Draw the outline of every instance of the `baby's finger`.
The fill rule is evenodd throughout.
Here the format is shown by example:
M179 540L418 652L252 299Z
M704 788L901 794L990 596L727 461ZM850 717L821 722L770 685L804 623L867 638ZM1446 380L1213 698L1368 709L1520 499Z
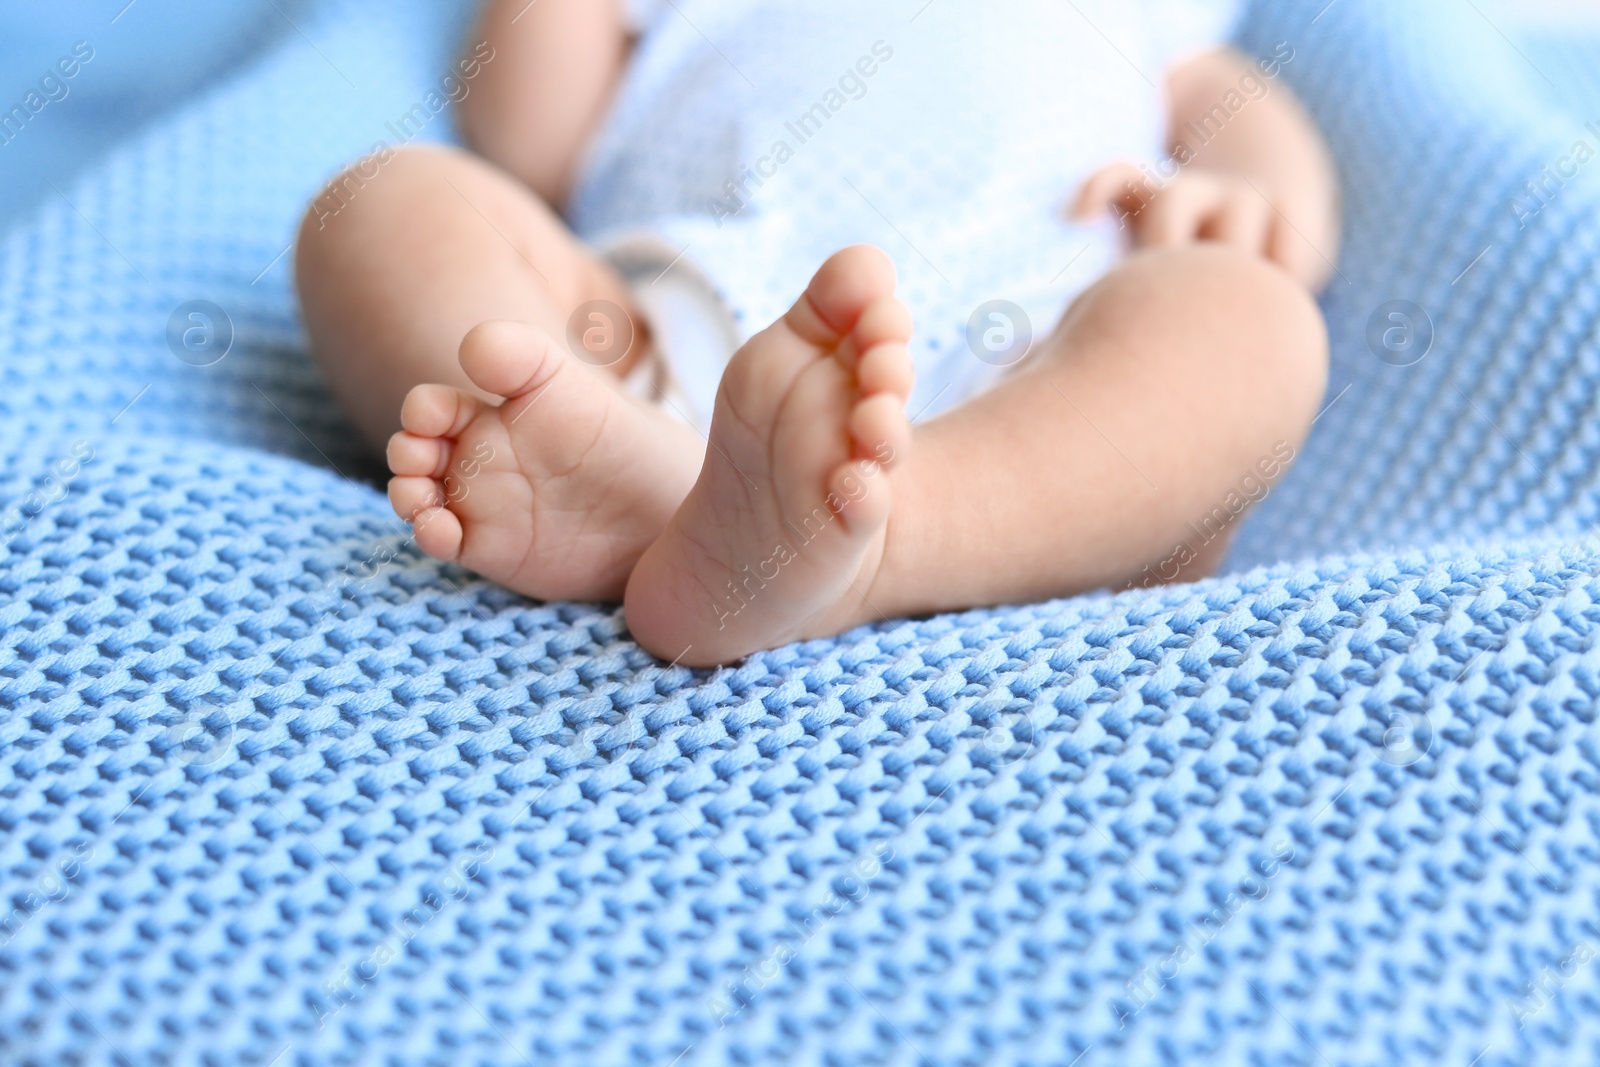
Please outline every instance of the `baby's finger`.
M1205 220L1199 232L1200 238L1224 243L1265 257L1268 253L1275 214L1271 205L1256 190L1246 187L1229 193L1213 214Z
M1216 211L1222 200L1222 190L1217 184L1195 175L1188 180L1172 183L1133 218L1136 242L1144 247L1162 247L1186 244L1196 239L1203 221Z
M1332 268L1314 247L1282 217L1276 217L1266 249L1267 258L1280 266L1295 279L1313 290L1319 289L1325 282Z
M1113 204L1122 203L1130 198L1128 187L1130 183L1137 189L1145 177L1137 166L1129 162L1116 162L1105 167L1090 177L1083 185L1070 214L1073 221L1089 221L1103 215Z

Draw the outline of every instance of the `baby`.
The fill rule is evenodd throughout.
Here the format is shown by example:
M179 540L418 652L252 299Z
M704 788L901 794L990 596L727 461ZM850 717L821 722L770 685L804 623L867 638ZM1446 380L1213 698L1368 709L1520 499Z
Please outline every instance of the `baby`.
M640 645L669 662L712 666L797 639L828 636L869 621L1203 576L1221 562L1242 485L1267 486L1291 461L1323 398L1327 340L1312 293L1330 274L1338 240L1335 178L1320 136L1279 76L1292 47L1252 60L1222 47L1233 12L1209 0L491 0L451 88L470 153L438 147L387 148L340 176L306 216L296 269L313 350L336 394L375 447L387 441L391 501L423 549L537 599L619 600Z

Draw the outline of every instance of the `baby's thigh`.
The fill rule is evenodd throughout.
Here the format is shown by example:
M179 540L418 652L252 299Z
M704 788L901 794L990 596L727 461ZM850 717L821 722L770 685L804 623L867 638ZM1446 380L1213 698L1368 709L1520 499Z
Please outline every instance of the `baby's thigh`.
M342 269L359 266L370 283L394 287L429 286L438 301L491 284L485 297L511 296L511 287L529 287L553 304L573 307L591 298L625 296L625 288L614 272L575 237L555 211L522 183L480 158L459 150L434 145L390 151L355 163L330 182L309 207L301 230L300 255L302 271L326 267L327 280L338 285Z
M523 185L486 162L459 150L420 146L397 151L350 166L311 203L302 226L296 260L297 281L312 352L326 380L360 427L378 444L396 427L401 400L412 386L428 381L472 389L457 360L460 343L473 327L492 319L534 323L554 337L563 337L574 314L589 301L606 300L637 320L632 298L618 275L572 235L556 213ZM610 369L620 374L626 359Z

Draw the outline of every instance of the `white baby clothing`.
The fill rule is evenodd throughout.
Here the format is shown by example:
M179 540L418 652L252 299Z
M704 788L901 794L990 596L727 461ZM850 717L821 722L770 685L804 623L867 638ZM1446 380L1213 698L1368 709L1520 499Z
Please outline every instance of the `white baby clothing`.
M1018 333L1047 336L1072 298L1111 266L1124 249L1114 220L1075 224L1066 213L1087 176L1114 160L1152 161L1166 154L1165 72L1184 55L1225 42L1237 13L1238 0L629 0L638 40L610 113L591 143L569 209L574 229L621 264L637 293L681 274L672 295L644 294L653 321L692 422L708 419L725 352L706 349L741 342L783 313L828 254L852 243L872 243L889 253L900 275L899 293L914 315L918 383L908 410L927 418L968 397L1003 375L1008 358L985 358L991 341L1003 356ZM680 322L662 330L657 314ZM995 318L990 308L1021 308Z

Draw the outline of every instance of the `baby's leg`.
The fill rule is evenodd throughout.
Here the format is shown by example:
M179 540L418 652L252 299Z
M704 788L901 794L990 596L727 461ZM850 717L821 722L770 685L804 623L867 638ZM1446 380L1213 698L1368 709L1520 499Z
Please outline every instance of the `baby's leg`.
M470 329L484 322L503 320L530 323L554 337L565 338L568 316L587 300L607 300L627 312L641 331L628 357L604 369L613 378L623 375L648 342L626 287L613 270L579 242L552 211L523 185L476 157L452 149L430 146L398 150L386 164L349 167L309 209L298 236L296 275L313 354L340 403L375 447L381 449L400 425L401 401L415 384L441 383L476 391L458 364L458 348Z
M873 600L898 613L921 613L984 604L1023 602L1100 588L1204 577L1220 562L1244 504L1294 456L1317 412L1326 385L1327 343L1322 315L1306 291L1266 261L1218 244L1205 244L1136 254L1078 298L1042 349L1002 385L918 429L915 450L896 486L896 519Z
M885 617L1055 597L1147 578L1198 577L1219 557L1230 523L1206 544L1198 532L1261 484L1264 469L1278 469L1307 432L1326 381L1326 341L1319 312L1301 288L1266 262L1220 246L1202 245L1135 255L1077 300L1054 334L1016 375L968 404L911 432L902 409L910 388L909 317L892 297L893 273L879 252L853 247L829 259L791 313L736 354L722 383L704 470L666 531L641 559L627 587L627 616L635 637L655 654L697 664L727 662L751 651Z
M358 184L336 215L315 204L302 228L296 270L313 351L338 399L373 445L386 448L393 472L389 494L398 514L414 522L418 547L437 558L453 560L521 592L546 599L617 599L635 561L680 505L702 461L704 442L660 408L623 394L617 380L648 343L622 280L577 241L536 197L501 172L461 152L429 148L401 151ZM567 350L567 321L576 309L590 300L606 300L631 317L640 335L619 361L579 360Z

